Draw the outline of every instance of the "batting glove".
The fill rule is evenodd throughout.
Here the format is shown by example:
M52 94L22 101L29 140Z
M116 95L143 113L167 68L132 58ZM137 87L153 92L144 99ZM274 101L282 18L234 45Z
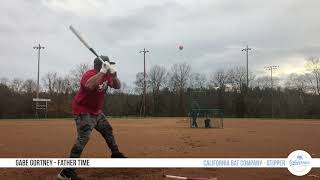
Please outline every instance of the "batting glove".
M100 72L106 74L109 70L110 72L110 68L112 68L109 62L105 61L104 63L103 61L102 68L101 66Z
M116 74L117 72L117 70L114 64L112 64L111 66L110 64L109 72L112 74Z

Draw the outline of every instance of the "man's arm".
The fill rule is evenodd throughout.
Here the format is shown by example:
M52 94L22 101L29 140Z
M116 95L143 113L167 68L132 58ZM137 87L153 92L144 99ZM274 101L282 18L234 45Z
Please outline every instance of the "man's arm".
M85 84L85 88L89 90L93 90L102 82L103 78L105 75L104 73L100 72L98 73L87 80Z
M114 73L112 76L112 88L116 89L120 89L121 88L121 84L120 81L117 76L117 73Z
M89 89L90 90L94 90L103 80L103 78L108 72L111 68L110 64L108 62L104 62L101 67L100 72L89 78L85 83L85 88Z

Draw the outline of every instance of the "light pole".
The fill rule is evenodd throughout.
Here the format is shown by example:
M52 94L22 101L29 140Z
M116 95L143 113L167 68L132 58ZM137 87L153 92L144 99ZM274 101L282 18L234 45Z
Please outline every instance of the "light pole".
M248 53L251 49L252 51L252 49L248 47L248 44L245 49L242 49L242 51L246 51L246 80L247 90L249 86L249 81L248 74L249 70L248 72Z
M143 116L145 116L146 106L146 69L145 58L145 54L149 52L149 51L144 48L144 50L139 52L142 53L143 53L144 57L144 77L143 92Z
M273 70L275 70L279 68L279 66L275 66L273 65L271 66L266 66L265 68L266 70L270 70L271 76L270 75L271 79L270 77L271 81L271 101L272 115L272 120L274 116L273 100Z
M39 44L38 45L38 46L33 47L33 49L37 49L38 51L38 64L37 79L37 86L36 97L38 100L39 96L39 78L40 64L40 53L41 49L42 49L46 48L44 47Z

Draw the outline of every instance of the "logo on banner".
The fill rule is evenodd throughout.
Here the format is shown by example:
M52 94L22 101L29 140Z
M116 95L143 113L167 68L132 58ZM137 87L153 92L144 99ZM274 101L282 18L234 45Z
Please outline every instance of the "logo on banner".
M293 175L300 176L307 175L305 174L309 173L312 167L311 164L312 157L306 152L302 150L296 150L289 155L287 159L288 161L288 169Z

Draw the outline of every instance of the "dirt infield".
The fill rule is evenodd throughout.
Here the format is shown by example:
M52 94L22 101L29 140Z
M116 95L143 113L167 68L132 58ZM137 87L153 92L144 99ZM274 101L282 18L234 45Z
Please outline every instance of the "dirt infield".
M290 152L299 149L307 151L314 157L320 157L320 121L300 120L272 120L240 119L225 119L225 129L190 129L183 118L152 118L147 119L110 119L117 141L122 151L129 157L232 157L287 157ZM0 120L0 157L67 157L76 137L76 132L73 120L56 120ZM246 180L257 179L317 179L309 176L299 177L292 176L287 169L80 169L78 173L86 179L162 179L162 173L193 176L216 177L220 180L237 180L242 179ZM56 179L57 169L0 169L0 179ZM89 142L81 157L109 157L110 154L102 137L94 130ZM320 176L320 169L314 169L309 173Z

